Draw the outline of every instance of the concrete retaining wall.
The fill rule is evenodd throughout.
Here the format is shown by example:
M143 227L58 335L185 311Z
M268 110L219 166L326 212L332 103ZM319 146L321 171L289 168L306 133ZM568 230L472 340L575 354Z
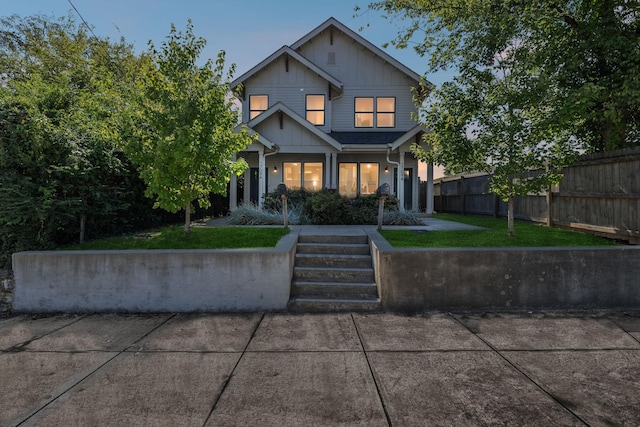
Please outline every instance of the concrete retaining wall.
M280 240L276 248L264 249L153 251L83 251L21 252L13 255L13 268L16 286L14 293L13 310L19 312L99 312L112 311L133 312L242 311L285 310L289 299L291 278L297 232L291 232Z
M282 239L274 249L173 251L113 251L25 252L13 255L13 264L15 284L13 310L19 312L86 312L119 311L133 312L242 311L287 310L298 232L294 231ZM565 248L461 249L409 249L393 248L373 229L369 234L382 309L390 311L571 309L640 308L640 246Z
M14 282L12 272L9 270L0 270L0 317L9 313L10 313L12 305L13 298Z
M541 309L640 308L640 246L560 248L432 249L400 249L392 247L376 233L370 233L379 291L383 309L394 311L461 310L510 310Z

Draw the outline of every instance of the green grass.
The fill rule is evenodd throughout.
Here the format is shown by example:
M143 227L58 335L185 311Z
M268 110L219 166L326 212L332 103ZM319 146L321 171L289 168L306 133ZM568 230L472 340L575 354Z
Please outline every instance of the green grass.
M521 221L515 221L515 235L510 237L507 232L507 220L498 218L478 216L468 216L452 214L436 214L435 218L484 227L487 230L467 230L433 231L425 233L419 233L409 230L382 230L381 234L393 247L432 247L436 248L451 247L529 247L558 246L598 246L615 245L613 241L593 235L556 228L551 228L538 224Z
M141 249L225 249L274 247L283 235L289 233L289 229L281 228L237 227L192 227L190 234L185 234L183 227L175 226L129 236L109 238L61 248L65 250L118 250Z

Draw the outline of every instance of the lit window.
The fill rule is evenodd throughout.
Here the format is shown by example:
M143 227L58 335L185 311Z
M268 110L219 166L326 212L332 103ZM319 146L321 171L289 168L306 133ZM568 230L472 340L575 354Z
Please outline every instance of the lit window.
M304 188L311 191L323 189L323 163L284 163L284 177L283 175L285 185L289 188Z
M268 109L268 95L251 95L249 98L249 103L250 119L252 119Z
M356 197L358 189L357 176L357 163L340 163L339 168L339 193L348 197Z
M395 98L389 97L383 97L375 98L375 104L373 97L355 97L355 127L395 127Z
M360 163L360 194L370 194L375 192L378 187L378 173L379 165L370 163Z
M395 98L376 98L376 127L395 127Z
M374 107L374 98L370 97L366 98L355 98L355 127L373 127Z
M284 163L284 168L283 181L287 188L300 188L301 185L302 167L300 163Z
M325 95L306 95L306 117L308 121L315 125L325 125Z
M303 187L308 190L313 190L313 191L321 189L323 180L322 177L322 171L323 163L304 163L304 176Z
M379 164L375 163L339 163L339 175L338 179L339 185L339 193L348 197L355 197L359 194L371 194L375 192L379 185Z

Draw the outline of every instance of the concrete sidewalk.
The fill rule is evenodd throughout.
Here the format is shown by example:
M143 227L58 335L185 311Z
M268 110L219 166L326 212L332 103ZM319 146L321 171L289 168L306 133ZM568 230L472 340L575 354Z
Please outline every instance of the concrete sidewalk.
M60 315L51 317L22 315L0 320L0 426L134 425L139 426L298 426L321 425L403 426L520 425L640 425L640 317L620 313L571 315L550 313L477 315L443 314L408 315L386 314L253 314Z

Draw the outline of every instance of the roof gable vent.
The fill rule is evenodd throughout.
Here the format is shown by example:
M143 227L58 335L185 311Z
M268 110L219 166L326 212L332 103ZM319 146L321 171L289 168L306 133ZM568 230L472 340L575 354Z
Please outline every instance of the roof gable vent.
M336 52L334 51L329 51L328 54L327 61L327 65L336 65Z

